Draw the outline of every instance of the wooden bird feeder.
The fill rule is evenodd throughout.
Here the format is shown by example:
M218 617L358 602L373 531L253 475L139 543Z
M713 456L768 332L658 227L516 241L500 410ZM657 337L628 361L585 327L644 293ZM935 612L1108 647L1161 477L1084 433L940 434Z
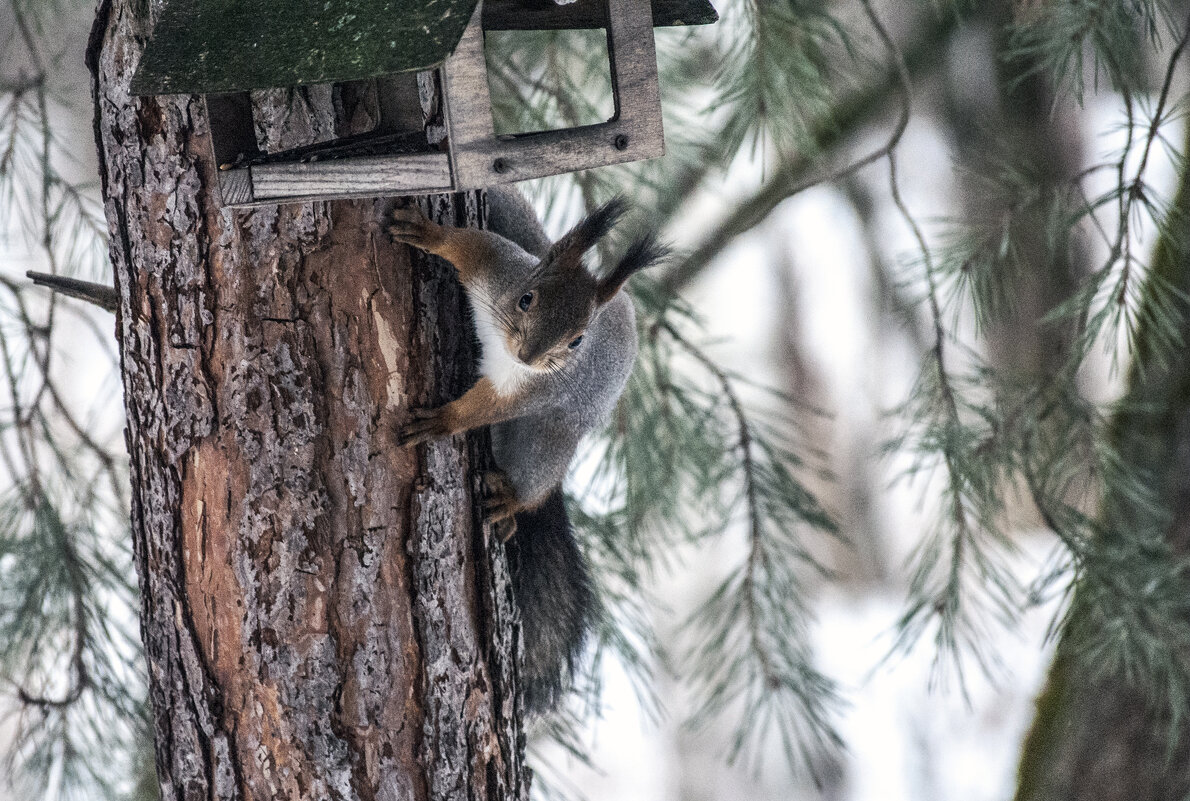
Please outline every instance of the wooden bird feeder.
M452 192L660 156L664 148L653 26L714 23L718 16L707 0L576 0L564 6L549 0L171 0L165 5L132 84L134 94L204 94L222 202L231 207L351 197ZM575 128L500 136L494 130L484 50L484 31L601 29L605 29L615 114L607 121ZM438 72L445 139L435 147L409 119L409 106L421 114L415 91L380 104L380 121L372 133L273 153L263 152L257 144L249 90L378 79L430 70Z

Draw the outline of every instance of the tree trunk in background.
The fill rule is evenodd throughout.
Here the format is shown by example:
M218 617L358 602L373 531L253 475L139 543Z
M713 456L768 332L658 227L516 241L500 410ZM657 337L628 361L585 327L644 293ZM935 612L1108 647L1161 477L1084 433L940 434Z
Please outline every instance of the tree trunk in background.
M1133 680L1121 675L1089 676L1074 657L1081 645L1067 626L1062 636L1021 757L1016 801L1176 801L1190 797L1190 739L1182 709L1178 742L1170 742L1174 710L1154 707ZM1163 529L1174 560L1190 558L1190 360L1173 358L1168 366L1148 362L1143 372L1132 365L1127 393L1113 422L1113 435L1123 462L1142 475L1154 477L1153 488L1169 513ZM1184 293L1190 293L1190 172L1185 169L1152 260L1152 274ZM1110 488L1101 513L1108 517L1104 533L1151 530L1153 514ZM1149 348L1154 314L1141 310L1136 359L1144 359ZM1190 341L1190 309L1179 304L1182 341ZM1190 653L1181 652L1182 671L1190 671ZM1152 290L1147 288L1141 304L1153 303ZM1189 128L1181 153L1190 152ZM1106 632L1091 632L1089 636L1112 636Z
M214 203L215 166L210 159L204 106L194 97L132 98L127 89L149 27L140 2L109 0L101 4L89 51L104 194L120 308L118 326L131 460L133 541L142 599L142 627L156 729L157 770L165 799L524 799L527 789L514 688L514 610L501 547L489 550L477 514L473 473L481 451L458 438L416 450L395 448L391 431L410 406L437 404L456 396L470 380L471 348L460 290L449 267L412 257L373 225L380 204L366 200L224 211ZM353 114L341 92L314 88L258 95L258 126L268 142L324 137ZM425 206L440 220L477 224L481 215L476 196L455 196Z
M1074 241L1067 257L1050 243L1054 232L1046 228L1051 217L1043 208L1010 208L1006 204L1016 201L989 191L988 183L978 177L1002 170L996 161L1011 159L1014 167L1030 177L1041 194L1066 185L1083 168L1080 120L1072 103L1056 99L1045 66L1014 51L1018 47L1011 39L1015 0L996 0L975 5L971 21L951 44L945 101L949 128L955 140L957 157L964 168L957 171L968 221L975 227L988 227L994 232L1006 216L1014 218L1013 239L1021 267L1012 284L1014 312L988 330L989 358L996 367L1026 377L1053 375L1070 358L1072 326L1041 323L1045 316L1070 297L1087 268L1082 243Z

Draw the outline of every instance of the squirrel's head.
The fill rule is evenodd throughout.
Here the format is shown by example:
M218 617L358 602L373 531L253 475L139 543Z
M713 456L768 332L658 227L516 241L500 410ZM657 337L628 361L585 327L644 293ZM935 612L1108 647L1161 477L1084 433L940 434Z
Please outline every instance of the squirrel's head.
M631 246L614 268L598 278L584 264L583 255L602 239L625 213L627 204L619 196L598 208L553 245L546 255L522 281L508 287L499 300L508 348L522 363L537 370L555 370L564 365L571 355L582 348L585 331L602 306L612 300L632 274L663 257L666 251L651 234Z

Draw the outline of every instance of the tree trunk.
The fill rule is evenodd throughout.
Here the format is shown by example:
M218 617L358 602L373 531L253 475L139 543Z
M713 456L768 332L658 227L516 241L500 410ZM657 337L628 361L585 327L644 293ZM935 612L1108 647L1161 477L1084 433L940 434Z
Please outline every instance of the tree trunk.
M194 97L133 98L127 89L149 27L143 2L104 0L87 55L94 76L95 122L115 278L132 484L132 534L142 600L141 619L155 724L158 777L165 799L524 799L527 793L514 674L514 613L502 548L491 547L477 515L474 475L483 452L460 437L415 450L395 447L392 432L411 406L436 405L457 395L471 379L471 346L460 289L448 265L412 256L377 227L379 202L332 202L231 211L217 207L204 106ZM259 134L271 142L325 137L353 115L342 92L314 88L257 94ZM478 225L482 201L473 195L427 199L424 207L441 220Z
M1155 704L1133 676L1085 669L1086 660L1074 657L1085 644L1079 638L1116 636L1113 632L1092 630L1076 617L1068 618L1020 760L1016 801L1171 801L1190 797L1190 738L1186 731L1186 709L1173 709L1186 698ZM1109 487L1101 509L1106 522L1103 536L1120 537L1125 532L1163 531L1171 559L1184 561L1190 554L1190 361L1174 357L1167 366L1150 359L1156 312L1144 307L1138 314L1141 321L1127 393L1113 421L1112 434L1122 462L1137 475L1148 476L1165 509L1154 510ZM1152 260L1150 281L1161 280L1183 293L1190 293L1190 171L1185 166ZM1184 674L1190 671L1190 655L1183 640L1162 643ZM1182 341L1190 341L1190 310L1183 301L1175 307ZM1142 306L1156 302L1151 283L1142 299ZM1145 590L1136 588L1136 603L1146 603ZM1190 152L1190 128L1181 152ZM1078 609L1079 594L1076 589L1074 608Z
M1015 0L990 0L973 6L970 20L953 46L952 65L946 87L945 109L958 157L964 168L956 172L969 225L989 232L990 243L998 243L1006 219L1013 246L1014 270L1002 279L1012 300L1001 319L993 320L986 333L990 360L998 369L1014 375L1043 378L1057 373L1070 358L1073 326L1044 321L1047 315L1073 294L1080 279L1089 272L1084 245L1074 233L1068 252L1055 245L1046 204L1049 194L1068 185L1082 167L1082 143L1074 101L1054 92L1042 62L1035 56L1022 54L1013 38ZM995 191L986 177L1003 169L998 160L1010 160L1015 170L1029 176L1038 194L1021 207L1018 195Z

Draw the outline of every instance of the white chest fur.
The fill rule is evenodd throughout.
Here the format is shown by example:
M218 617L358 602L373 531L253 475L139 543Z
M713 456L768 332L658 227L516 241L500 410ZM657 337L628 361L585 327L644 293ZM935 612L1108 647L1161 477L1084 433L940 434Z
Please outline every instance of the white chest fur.
M480 368L482 375L488 378L501 395L510 395L515 394L523 382L535 372L509 351L506 340L487 305L487 298L471 296L477 334L482 347L482 355Z

